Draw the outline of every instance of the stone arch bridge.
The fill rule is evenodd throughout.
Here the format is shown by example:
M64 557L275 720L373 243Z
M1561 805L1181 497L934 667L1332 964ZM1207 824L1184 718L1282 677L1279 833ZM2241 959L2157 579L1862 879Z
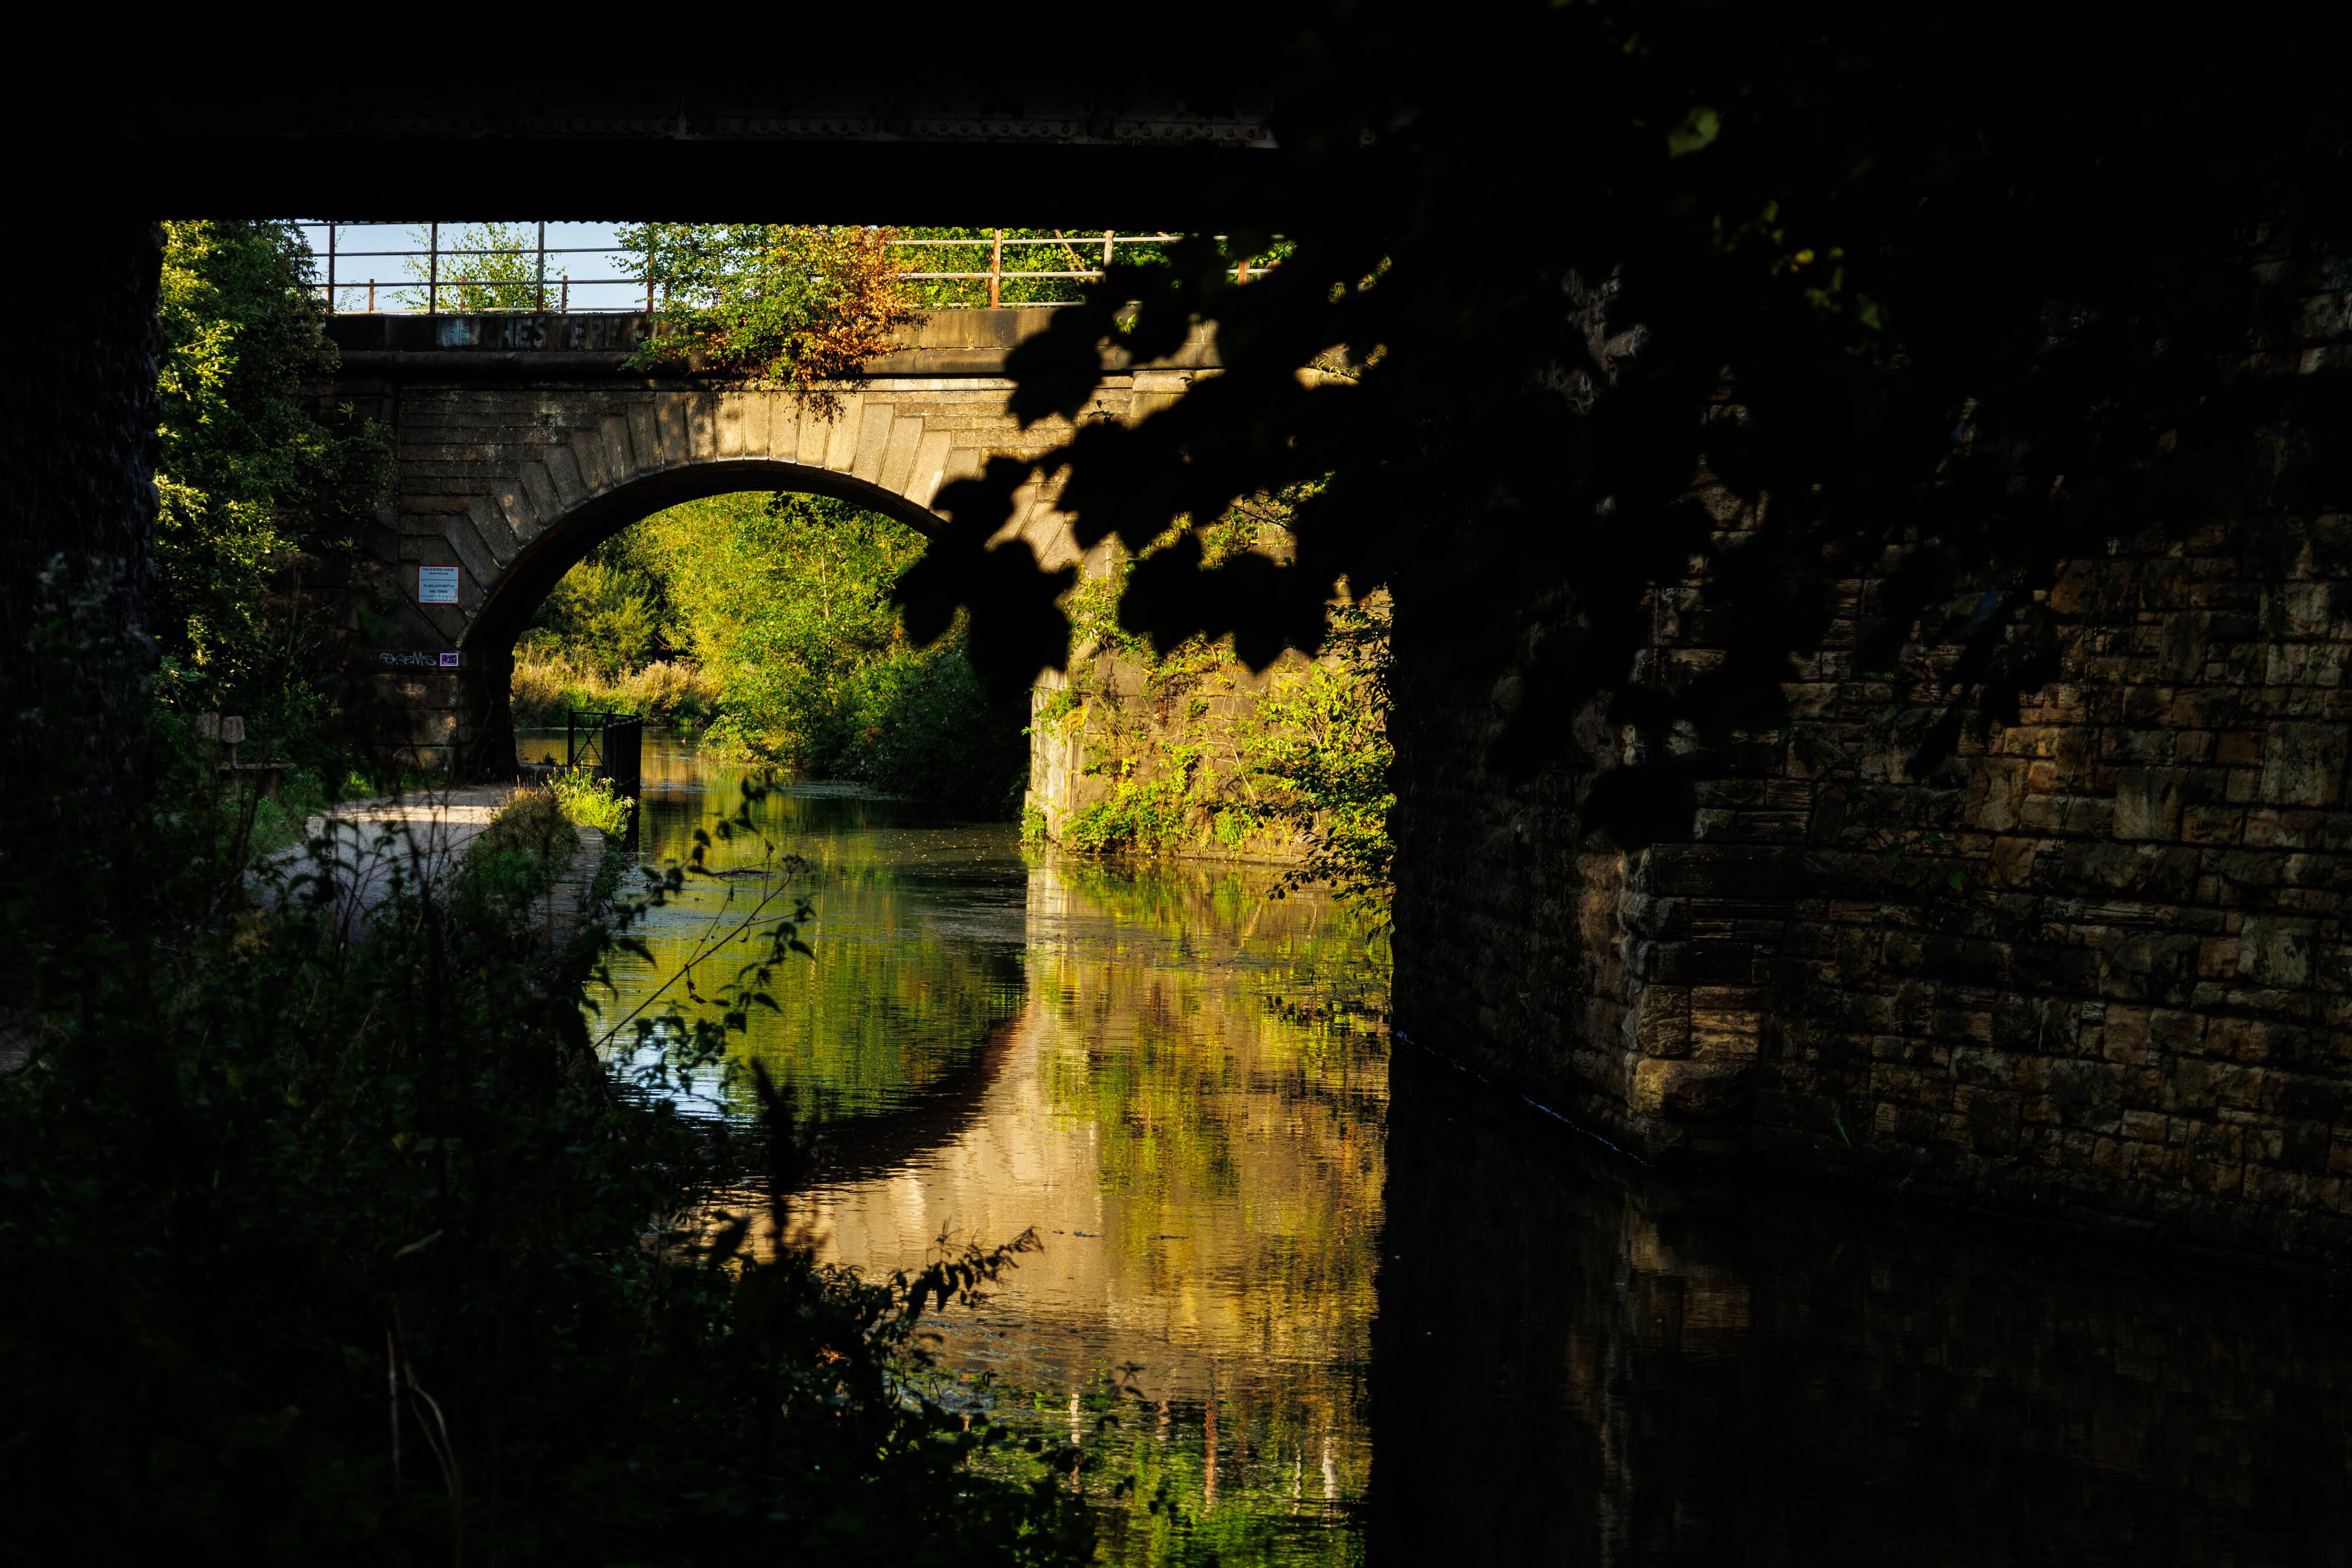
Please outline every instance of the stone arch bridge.
M829 412L791 392L749 391L695 375L651 375L626 363L650 328L645 315L345 315L331 321L341 369L322 394L384 427L397 453L395 494L349 557L328 564L326 588L342 602L342 666L373 686L390 741L459 777L500 775L514 762L508 695L514 643L554 583L596 544L656 511L688 499L735 490L790 490L839 497L929 532L943 522L929 507L944 484L979 472L992 455L1034 456L1066 440L1071 427L1057 418L1021 430L1006 410L1005 352L1047 320L1048 308L936 311L902 334L901 348L869 363L857 382L835 384ZM1204 339L1147 368L1114 366L1084 417L1132 421L1171 401L1212 362ZM1079 559L1067 518L1035 482L1020 496L1003 538L1024 538L1050 570Z

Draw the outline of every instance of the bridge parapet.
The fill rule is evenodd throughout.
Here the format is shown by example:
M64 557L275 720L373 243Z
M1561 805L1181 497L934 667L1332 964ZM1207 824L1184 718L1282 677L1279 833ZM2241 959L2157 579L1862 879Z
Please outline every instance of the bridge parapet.
M656 372L629 366L651 328L645 315L335 316L330 325L343 364L323 395L378 422L392 436L397 458L395 490L370 537L330 575L345 597L345 668L372 681L397 740L425 762L470 777L503 773L513 766L507 695L514 641L557 580L601 540L671 504L731 490L793 490L840 497L928 532L942 522L930 505L942 486L1000 455L1034 458L1069 438L1072 424L1056 417L1023 430L1006 410L1005 353L1049 319L1048 308L937 311L901 332L901 347L815 397L749 386L695 371ZM1136 368L1113 365L1082 419L1140 420L1215 366L1205 337L1168 361ZM1049 568L1075 563L1082 555L1047 482L1023 490L1001 539L1023 538Z

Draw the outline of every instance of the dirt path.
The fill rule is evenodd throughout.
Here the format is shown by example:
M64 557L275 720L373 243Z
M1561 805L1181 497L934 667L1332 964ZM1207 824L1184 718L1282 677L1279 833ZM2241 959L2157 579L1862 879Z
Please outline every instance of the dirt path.
M513 785L485 785L349 803L308 820L306 841L331 834L332 852L324 869L312 861L307 847L292 847L270 858L265 874L286 878L289 886L316 880L323 869L332 882L332 916L346 939L364 936L376 910L396 887L442 882L461 863L467 849L515 791ZM597 830L582 828L580 849L541 902L551 941L577 927L601 863L604 838Z

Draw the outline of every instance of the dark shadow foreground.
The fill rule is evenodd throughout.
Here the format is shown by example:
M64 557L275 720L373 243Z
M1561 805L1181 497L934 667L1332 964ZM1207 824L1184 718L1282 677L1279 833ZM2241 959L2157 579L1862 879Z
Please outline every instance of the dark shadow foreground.
M1814 1189L1685 1186L1654 1178L1421 1051L1400 1044L1393 1061L1387 1210L1373 1368L1372 1560L1377 1563L2008 1563L2352 1562L2352 1332L2328 1304L2273 1291L2137 1273L2048 1239L2016 1238L1889 1207L1843 1207Z

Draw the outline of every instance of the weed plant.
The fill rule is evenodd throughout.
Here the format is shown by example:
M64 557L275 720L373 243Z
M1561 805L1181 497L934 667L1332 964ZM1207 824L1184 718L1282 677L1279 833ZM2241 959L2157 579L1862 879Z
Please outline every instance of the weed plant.
M875 1282L816 1262L794 1206L809 1164L792 1101L762 1081L760 1133L690 1123L642 1084L615 1079L590 1048L580 1001L626 914L551 951L528 917L529 884L498 868L548 860L562 823L535 806L446 884L397 869L361 934L337 916L357 831L337 822L288 871L247 873L241 827L162 746L121 747L111 786L163 777L170 807L132 810L103 841L54 845L42 877L5 889L6 934L18 970L0 1026L0 1498L13 1539L72 1562L690 1563L747 1558L1012 1564L1076 1560L1087 1527L1058 1487L981 1474L969 1462L999 1431L945 1413L911 1377L923 1314L965 1300L1013 1260L1010 1250L955 1254L920 1275ZM720 992L729 1017L676 1033L678 1053L707 1064L775 966L806 951L787 918L767 927L768 956ZM75 662L70 624L43 644L61 663L45 689L58 703L95 700L76 684L136 682L135 658ZM747 1213L719 1208L720 1195L749 1193Z
M555 809L571 823L593 828L611 837L625 834L635 803L618 791L610 778L596 779L590 768L577 767L556 773L549 781L549 796Z

